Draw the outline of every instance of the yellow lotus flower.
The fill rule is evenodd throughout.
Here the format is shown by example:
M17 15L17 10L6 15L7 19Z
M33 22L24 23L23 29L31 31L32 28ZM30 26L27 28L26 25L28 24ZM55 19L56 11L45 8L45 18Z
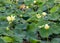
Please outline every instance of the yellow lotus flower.
M8 22L11 22L15 20L15 16L11 16L13 15L7 17Z
M43 12L42 15L45 16L48 14L45 12Z
M51 27L47 24L46 23L44 28L46 29L46 30L50 28Z
M41 15L40 14L36 14L37 19L38 18L41 18Z

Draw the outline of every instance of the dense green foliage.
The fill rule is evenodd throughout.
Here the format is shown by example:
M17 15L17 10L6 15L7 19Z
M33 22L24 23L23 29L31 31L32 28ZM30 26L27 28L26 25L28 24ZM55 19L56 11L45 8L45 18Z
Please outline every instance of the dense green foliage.
M0 0L0 43L60 43L60 0Z

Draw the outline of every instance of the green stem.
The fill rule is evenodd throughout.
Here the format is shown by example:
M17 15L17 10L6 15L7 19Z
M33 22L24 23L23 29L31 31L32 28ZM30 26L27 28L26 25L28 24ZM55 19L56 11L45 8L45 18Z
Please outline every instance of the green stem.
M48 36L47 38L47 43L48 43Z

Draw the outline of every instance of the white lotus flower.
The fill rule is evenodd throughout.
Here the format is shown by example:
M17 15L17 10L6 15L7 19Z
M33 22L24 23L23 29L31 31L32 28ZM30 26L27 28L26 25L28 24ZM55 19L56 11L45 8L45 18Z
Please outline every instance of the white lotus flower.
M11 16L13 15L7 17L8 22L11 22L15 20L15 16Z
M30 6L26 6L27 10L29 7Z
M45 12L43 12L42 15L45 16L48 14Z
M47 24L46 23L44 28L46 29L46 30L50 28L51 27Z
M38 18L41 18L41 15L40 14L36 14L37 19Z
M36 3L36 1L33 2Z

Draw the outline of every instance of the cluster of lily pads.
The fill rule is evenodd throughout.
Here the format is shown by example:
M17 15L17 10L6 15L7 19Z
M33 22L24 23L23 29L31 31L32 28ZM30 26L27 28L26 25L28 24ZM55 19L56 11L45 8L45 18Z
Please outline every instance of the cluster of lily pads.
M60 1L58 0L0 0L0 43L60 43Z

